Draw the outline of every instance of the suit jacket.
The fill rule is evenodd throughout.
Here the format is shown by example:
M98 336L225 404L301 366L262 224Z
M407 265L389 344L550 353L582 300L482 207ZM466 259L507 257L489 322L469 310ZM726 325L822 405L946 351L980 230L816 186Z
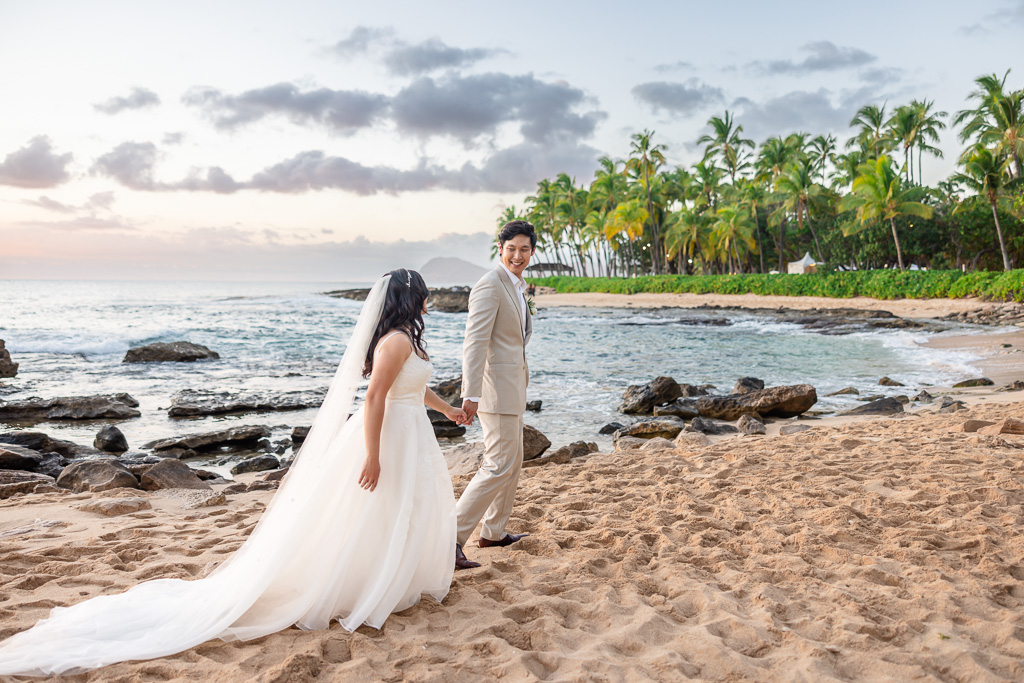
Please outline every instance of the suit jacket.
M526 310L526 331L524 335L522 323L521 301L517 291L502 268L498 267L483 276L471 289L464 344L462 396L467 397L480 397L479 412L521 415L525 412L526 392L529 376L525 347L532 333L532 316Z

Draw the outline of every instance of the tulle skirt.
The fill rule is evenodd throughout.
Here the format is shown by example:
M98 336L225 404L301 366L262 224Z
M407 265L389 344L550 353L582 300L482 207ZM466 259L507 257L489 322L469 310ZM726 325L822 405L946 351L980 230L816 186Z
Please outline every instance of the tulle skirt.
M213 638L228 640L258 638L294 625L303 629L325 629L334 618L349 632L364 624L379 628L391 613L412 607L424 594L439 601L446 597L453 575L456 527L454 494L446 465L423 406L387 401L381 439L381 476L374 492L363 491L357 483L365 456L362 408L332 438L327 456L315 458L317 472L297 472L304 456L301 452L288 478L299 475L302 480L284 483L243 546L208 576L198 580L161 579L143 583L119 595L97 597L67 608L54 608L48 618L0 643L0 674L52 674L86 670L121 661L155 658L181 652Z

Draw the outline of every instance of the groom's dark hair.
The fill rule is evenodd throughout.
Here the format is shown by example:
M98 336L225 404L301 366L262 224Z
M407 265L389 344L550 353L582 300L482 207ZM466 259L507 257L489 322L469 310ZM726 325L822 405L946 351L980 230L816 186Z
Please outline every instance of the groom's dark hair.
M503 244L520 234L528 236L531 242L531 248L536 249L537 237L535 229L533 225L526 221L517 219L509 222L504 225L499 232L498 237L499 244Z

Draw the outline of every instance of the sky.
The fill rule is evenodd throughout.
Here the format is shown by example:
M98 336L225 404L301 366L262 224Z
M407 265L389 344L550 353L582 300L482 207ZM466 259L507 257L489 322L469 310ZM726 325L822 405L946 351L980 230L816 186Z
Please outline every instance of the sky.
M565 172L589 184L600 156L628 157L631 134L649 128L672 166L699 162L708 118L728 110L755 142L796 131L850 137L849 120L864 103L899 105L916 98L933 99L941 112L963 109L976 77L1013 68L1008 85L1024 86L1024 0L880 2L647 2L632 8L612 2L334 2L42 2L0 0L0 275L0 279L366 281L396 267L418 268L435 256L456 256L486 266L498 219L507 206L521 207L540 179ZM933 183L953 172L960 145L948 130L940 143L945 159L924 159L924 181Z

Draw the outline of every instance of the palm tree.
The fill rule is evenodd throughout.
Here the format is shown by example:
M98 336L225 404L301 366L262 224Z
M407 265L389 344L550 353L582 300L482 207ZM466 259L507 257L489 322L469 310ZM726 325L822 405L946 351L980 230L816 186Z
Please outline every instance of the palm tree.
M549 179L542 179L538 184L536 194L525 198L530 205L527 215L528 220L535 225L539 240L550 244L557 264L563 265L560 248L561 230L557 209L559 198L556 189Z
M652 199L651 186L652 178L666 161L663 152L667 149L665 145L652 143L654 131L644 130L643 132L632 135L631 152L630 158L627 162L627 168L641 184L647 196L647 212L651 222L653 247L652 262L656 274L660 273L661 253L659 228L656 218Z
M684 271L690 262L698 258L707 242L709 235L709 221L706 214L693 208L683 207L682 209L671 214L666 223L666 247L678 260L680 274Z
M716 165L713 158L706 155L703 160L694 165L694 172L692 176L692 181L696 194L695 200L698 206L710 207L713 213L716 209L722 180L724 179L725 171Z
M908 104L897 108L886 124L886 135L891 142L902 146L904 157L903 169L905 174L905 180L909 183L913 181L913 160L909 153L916 144L919 131L919 121L916 110Z
M556 215L564 228L561 234L565 236L570 248L571 257L575 259L580 274L584 277L588 276L581 239L581 230L585 222L588 211L588 194L586 189L575 186L575 180L565 173L559 173L552 186L557 195L557 202L555 208Z
M754 225L748 213L737 206L729 205L717 210L713 226L713 237L721 253L725 255L730 271L734 273L741 270L742 264L738 247L741 243L749 251L756 248L756 242L754 238Z
M974 81L979 87L969 95L969 99L977 100L979 104L976 108L959 111L954 119L954 125L964 124L959 136L962 143L974 139L976 145L993 149L998 156L1006 155L1013 159L1017 178L1024 177L1024 97L1024 90L1005 93L1005 81L1011 71L1007 71L1001 80L994 74L979 77ZM963 163L973 154L973 149L968 148L960 158Z
M897 259L900 270L905 270L900 243L895 221L895 217L909 215L930 218L934 209L919 202L926 192L921 187L904 187L900 176L893 168L892 163L888 156L882 154L878 159L864 163L859 169L859 174L853 183L851 193L844 198L840 206L842 211L851 210L856 211L857 223L846 226L843 230L845 235L852 235L879 220L889 221L897 253Z
M964 165L964 171L953 176L953 180L977 194L964 201L964 205L983 198L990 204L1004 265L1004 270L1011 270L1012 266L1005 243L998 215L997 206L1001 200L1001 194L1006 186L1010 160L1009 156L1001 158L988 149L978 147Z
M644 226L648 219L648 213L639 199L632 199L621 203L617 206L610 221L606 224L605 233L606 237L610 239L624 233L628 239L629 259L628 267L630 276L634 275L634 264L636 260L633 251L633 241L643 236Z
M753 141L741 137L743 126L735 125L731 113L726 109L724 117L712 116L707 123L713 128L714 135L703 135L698 139L697 144L706 144L705 157L720 157L729 172L731 180L735 185L737 172L748 166L743 148L753 150L755 146Z
M784 210L795 211L798 225L798 231L802 231L804 216L806 218L813 237L819 262L824 261L819 239L810 218L809 205L812 199L820 195L822 188L813 181L813 162L808 158L802 158L787 167L786 171L777 178L774 185L774 190L784 198L783 205Z
M847 141L846 147L866 146L873 159L885 153L889 147L889 139L886 135L884 129L887 120L885 114L885 103L880 107L873 105L866 105L859 109L850 123L850 127L860 127L859 132Z
M759 156L755 166L758 171L757 179L774 184L775 180L780 176L786 167L805 155L804 146L804 136L800 134L791 134L784 139L778 136L770 138L762 144ZM783 214L779 224L778 252L779 256L778 272L783 272L785 263L785 242L786 218Z
M738 188L741 203L749 209L754 225L760 263L759 273L765 273L764 254L757 208L765 206L767 199L767 192L763 185L755 180L742 180Z
M625 197L628 189L628 179L624 172L625 163L619 160L614 160L604 155L598 159L600 167L595 173L595 178L588 190L592 208L607 212L613 210L619 201Z
M825 181L825 168L826 162L833 160L837 147L837 140L832 134L825 136L819 135L812 140L809 144L810 153L819 174L820 182L823 185Z
M923 178L921 164L923 152L927 151L940 159L944 156L942 151L930 143L939 143L938 131L946 127L942 119L949 115L945 111L931 112L934 102L926 100L913 100L910 105L914 110L917 117L918 132L917 136L918 156L918 169L917 180L919 184L923 184Z

